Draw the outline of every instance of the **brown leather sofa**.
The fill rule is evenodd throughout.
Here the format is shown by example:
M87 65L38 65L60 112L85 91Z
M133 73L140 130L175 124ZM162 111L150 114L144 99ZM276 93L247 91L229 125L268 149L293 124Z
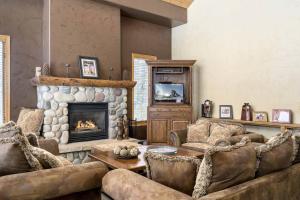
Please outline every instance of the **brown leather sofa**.
M299 186L300 182L300 163L293 165L286 169L266 175L220 191L209 194L200 198L199 200L300 200L300 194ZM130 171L122 169L117 169L107 173L102 180L102 190L106 199L110 198L116 200L152 200L154 199L159 200L192 200L192 197L146 178Z
M10 175L0 177L0 200L23 200L46 199L62 199L70 200L79 199L100 200L101 198L100 190L101 186L101 181L103 177L108 171L108 169L106 165L100 162L92 162L78 165L70 165L63 167L30 172ZM55 140L39 140L40 147L56 155L58 154L58 145Z
M183 147L194 150L203 151L211 146L207 143L188 143L187 140L187 129L183 129L185 130L171 131L169 137L169 142L172 146ZM264 143L266 140L264 136L260 134L252 132L246 132L245 134L241 135L239 135L231 136L228 140L232 145L235 144L240 141L243 137L248 136L252 143L253 142L260 143Z

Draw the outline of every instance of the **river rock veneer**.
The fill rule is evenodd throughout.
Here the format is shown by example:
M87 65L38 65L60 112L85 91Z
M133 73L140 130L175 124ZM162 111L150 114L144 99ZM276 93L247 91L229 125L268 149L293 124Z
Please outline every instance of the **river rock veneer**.
M80 103L85 102L107 102L108 104L109 123L108 134L109 138L115 138L117 134L117 119L122 116L127 114L127 88L88 87L66 86L55 86L37 85L37 94L38 100L37 107L45 110L44 115L44 121L42 134L45 138L50 139L54 139L58 142L62 144L68 143L69 135L68 112L68 103L72 103L76 102Z

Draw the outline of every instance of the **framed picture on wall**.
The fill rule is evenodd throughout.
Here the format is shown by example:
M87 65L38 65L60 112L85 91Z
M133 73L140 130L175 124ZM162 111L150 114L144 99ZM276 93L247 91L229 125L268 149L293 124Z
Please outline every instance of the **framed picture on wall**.
M219 118L222 119L233 119L233 109L232 105L220 105L219 108Z
M287 109L273 109L272 112L272 122L281 123L292 123L292 114L291 110Z
M267 112L255 111L257 112L253 112L253 121L262 122L268 122L268 114Z
M96 79L100 78L99 77L99 62L97 57L91 57L83 56L79 56L79 62L81 78Z

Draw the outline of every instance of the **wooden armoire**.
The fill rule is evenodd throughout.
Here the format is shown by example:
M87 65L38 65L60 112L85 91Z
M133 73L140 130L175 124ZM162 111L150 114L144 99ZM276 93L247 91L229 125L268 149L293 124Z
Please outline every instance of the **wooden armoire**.
M147 140L149 144L165 144L169 143L169 134L171 130L178 130L185 129L192 121L192 67L196 60L157 60L155 61L147 61L149 68L149 100L147 126Z

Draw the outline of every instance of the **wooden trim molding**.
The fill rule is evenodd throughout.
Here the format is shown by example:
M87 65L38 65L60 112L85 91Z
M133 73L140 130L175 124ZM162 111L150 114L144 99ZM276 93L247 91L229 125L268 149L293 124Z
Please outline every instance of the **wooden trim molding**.
M132 64L131 71L132 77L132 81L134 81L134 59L143 59L147 61L153 61L157 60L157 57L152 55L141 54L137 53L132 53ZM131 101L131 112L128 113L132 113L131 114L130 118L133 119L134 119L134 89L132 89L131 96L129 102Z
M132 88L136 85L136 81L118 80L109 80L91 79L71 78L58 77L50 76L41 76L37 78L34 81L36 85L47 85L66 86L77 86L96 87L101 87L120 88Z
M3 98L4 106L4 117L3 115L4 122L6 122L10 121L10 36L4 35L0 35L0 41L4 43L4 63L3 76L4 80L3 84L4 88L4 100Z

